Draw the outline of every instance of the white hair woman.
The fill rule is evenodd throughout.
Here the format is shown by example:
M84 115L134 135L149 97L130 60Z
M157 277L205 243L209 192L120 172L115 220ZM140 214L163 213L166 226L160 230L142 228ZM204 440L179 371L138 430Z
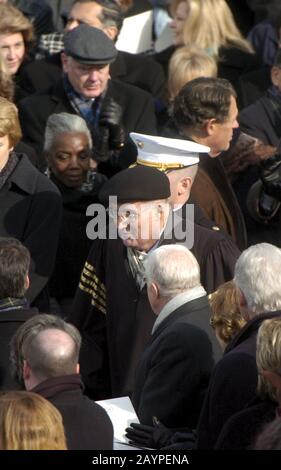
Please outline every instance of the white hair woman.
M79 281L80 274L90 247L91 242L86 235L86 227L88 219L85 214L88 206L96 201L98 192L106 178L90 169L92 157L92 138L85 121L79 116L66 113L52 114L47 121L45 133L44 151L48 166L47 174L60 190L63 202L63 218L55 268L50 284L51 296L55 298L60 305L62 310L67 313L67 309L71 305L74 294Z

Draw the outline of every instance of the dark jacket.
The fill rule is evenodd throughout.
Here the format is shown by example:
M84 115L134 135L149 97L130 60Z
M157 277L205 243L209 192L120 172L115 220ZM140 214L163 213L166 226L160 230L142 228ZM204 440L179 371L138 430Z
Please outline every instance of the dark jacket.
M152 425L152 417L156 416L164 425L171 428L182 427L188 427L192 429L196 427L204 396L214 364L214 350L219 351L219 346L210 324L210 309L207 297L202 297L183 304L162 321L152 335L141 357L136 373L135 387L132 401L141 423Z
M13 336L21 325L30 318L38 313L37 308L31 308L26 307L22 308L18 308L9 310L0 309L0 390L14 390L19 388L18 384L12 377L10 371L11 367L9 359L10 349L10 342Z
M123 51L118 51L117 58L110 67L110 74L112 79L121 81L138 87L152 94L153 98L164 99L165 83L165 78L163 70L160 64L156 63L152 58L141 55L133 54ZM60 60L61 53L57 53L49 56L44 59L32 62L25 67L21 75L21 86L27 93L33 93L46 90L60 79L62 74L61 58Z
M79 329L83 337L80 360L82 377L85 384L96 399L102 399L109 395L117 396L132 393L135 370L141 354L150 336L155 317L150 307L145 286L140 292L131 272L127 258L127 250L121 239L108 239L104 240L96 239L93 243L82 273L69 320ZM239 256L239 251L230 239L224 236L222 232L213 231L201 226L194 225L194 242L191 250L199 263L201 272L201 283L208 292L212 292L222 283L233 278L235 262ZM177 240L172 233L165 233L158 244L184 243L184 240ZM193 227L189 224L186 231L193 236Z
M44 381L30 391L37 393L47 399L58 409L62 416L67 440L67 446L69 450L109 450L113 449L113 428L110 418L102 407L91 400L83 394L83 384L79 375L76 374L50 378Z
M224 425L231 416L240 411L255 397L257 384L256 349L256 339L259 327L265 319L281 316L281 312L269 312L271 313L261 314L255 317L247 323L244 327L233 339L226 349L223 357L216 366L212 374L209 386L200 417L198 429L198 449L213 449Z
M220 450L245 450L249 449L253 446L256 439L259 434L265 426L267 424L274 420L276 413L277 404L269 400L262 401L256 397L252 402L248 404L246 408L230 417L224 426L215 445L215 449Z
M279 146L281 135L281 102L272 92L270 87L262 97L253 104L242 110L239 115L239 122L241 130L248 134L261 140L263 143L274 146Z
M84 192L78 189L71 188L67 188L52 175L51 176L52 180L60 190L62 196L63 210L62 219L56 259L54 270L49 283L49 289L51 297L55 297L59 302L61 299L74 297L83 267L91 246L92 241L87 236L86 231L87 223L93 218L86 215L88 206L98 202L97 193L106 179L103 175L97 174L94 182L94 186L92 190L88 192Z
M125 168L136 158L137 150L134 144L129 138L129 133L133 131L141 133L153 134L156 133L156 120L154 112L154 107L152 98L150 94L133 86L114 80L109 80L105 98L113 98L121 107L123 111L122 118L122 123L125 130L126 138L126 143L119 156L119 162L120 168ZM62 79L49 90L45 92L37 93L20 101L18 106L19 110L19 115L23 133L23 141L35 148L38 152L39 159L38 166L44 169L46 165L42 152L45 128L48 117L54 113L67 112L73 114L77 114L69 101L64 89Z
M192 187L191 191L191 195L209 219L213 220L229 234L241 251L247 247L247 238L245 224L243 215L234 192L230 181L220 160L220 157L212 158L205 154L200 155L199 170Z
M18 155L19 162L0 192L0 235L14 237L21 241L29 250L31 255L30 286L26 297L42 309L49 308L45 297L46 291L42 292L46 286L53 269L55 260L59 233L61 213L61 198L58 189L43 175L33 166L25 155Z

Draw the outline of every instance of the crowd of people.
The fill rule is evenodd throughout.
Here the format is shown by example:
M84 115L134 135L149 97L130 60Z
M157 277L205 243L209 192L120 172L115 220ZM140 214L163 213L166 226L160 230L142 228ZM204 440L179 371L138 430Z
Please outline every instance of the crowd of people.
M281 15L280 2L211 0L70 0L59 2L48 0L0 0L0 431L0 450L113 450L115 433L109 415L97 401L129 395L140 421L123 430L129 445L159 449L281 449L281 291ZM172 43L160 52L151 48L141 55L118 50L116 44L125 18L153 8L153 42L169 23Z

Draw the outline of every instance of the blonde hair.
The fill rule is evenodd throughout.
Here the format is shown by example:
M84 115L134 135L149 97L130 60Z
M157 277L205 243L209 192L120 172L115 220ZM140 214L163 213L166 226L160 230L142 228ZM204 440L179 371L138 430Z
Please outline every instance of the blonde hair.
M266 370L273 372L281 376L281 317L263 321L259 329L257 337L256 358L257 367L259 371ZM257 394L262 398L269 398L274 401L277 402L276 388L259 373L258 378Z
M59 411L47 400L39 395L31 392L22 391L8 392L0 395L0 450L67 450L66 441L63 424L62 417Z
M220 286L215 292L209 295L209 301L212 313L211 312L210 325L216 330L219 337L224 343L228 344L232 339L241 329L246 323L240 313L237 298L237 292L233 281L228 281Z
M4 4L0 3L0 34L6 34L8 35L17 33L21 33L26 47L34 40L34 29L32 24L24 15L20 10L9 4Z
M20 140L22 136L22 133L19 121L18 115L18 111L16 106L5 98L0 96L0 137L4 137L4 136L8 135L11 146L15 146Z
M229 47L233 46L248 52L253 52L253 49L249 42L243 37L236 24L231 10L225 0L186 0L189 12L184 24L183 31L183 44L188 45L193 44L207 50L213 55L218 55L220 46ZM174 16L178 6L183 0L171 0L170 12Z
M174 98L185 84L190 81L201 76L210 77L216 77L218 71L215 59L202 49L195 46L185 46L177 49L173 54L169 62L168 81L168 89L170 98Z

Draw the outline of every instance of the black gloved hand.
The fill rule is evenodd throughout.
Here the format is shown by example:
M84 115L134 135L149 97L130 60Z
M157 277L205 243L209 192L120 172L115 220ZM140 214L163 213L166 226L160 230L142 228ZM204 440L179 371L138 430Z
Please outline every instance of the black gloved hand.
M260 163L260 174L263 185L264 191L268 196L271 196L281 202L281 154L277 154L265 160Z
M108 128L104 126L100 126L93 140L93 159L98 162L107 162L110 156L109 141L109 130Z
M158 424L154 426L151 426L134 423L131 424L130 427L126 428L126 436L131 444L157 449L159 449L169 444L171 438L174 432L165 427L162 423L158 422Z
M103 127L107 127L109 130L109 148L112 150L120 150L124 146L125 140L125 133L122 124L122 109L120 105L112 98L106 98L102 106L99 121L99 125Z

